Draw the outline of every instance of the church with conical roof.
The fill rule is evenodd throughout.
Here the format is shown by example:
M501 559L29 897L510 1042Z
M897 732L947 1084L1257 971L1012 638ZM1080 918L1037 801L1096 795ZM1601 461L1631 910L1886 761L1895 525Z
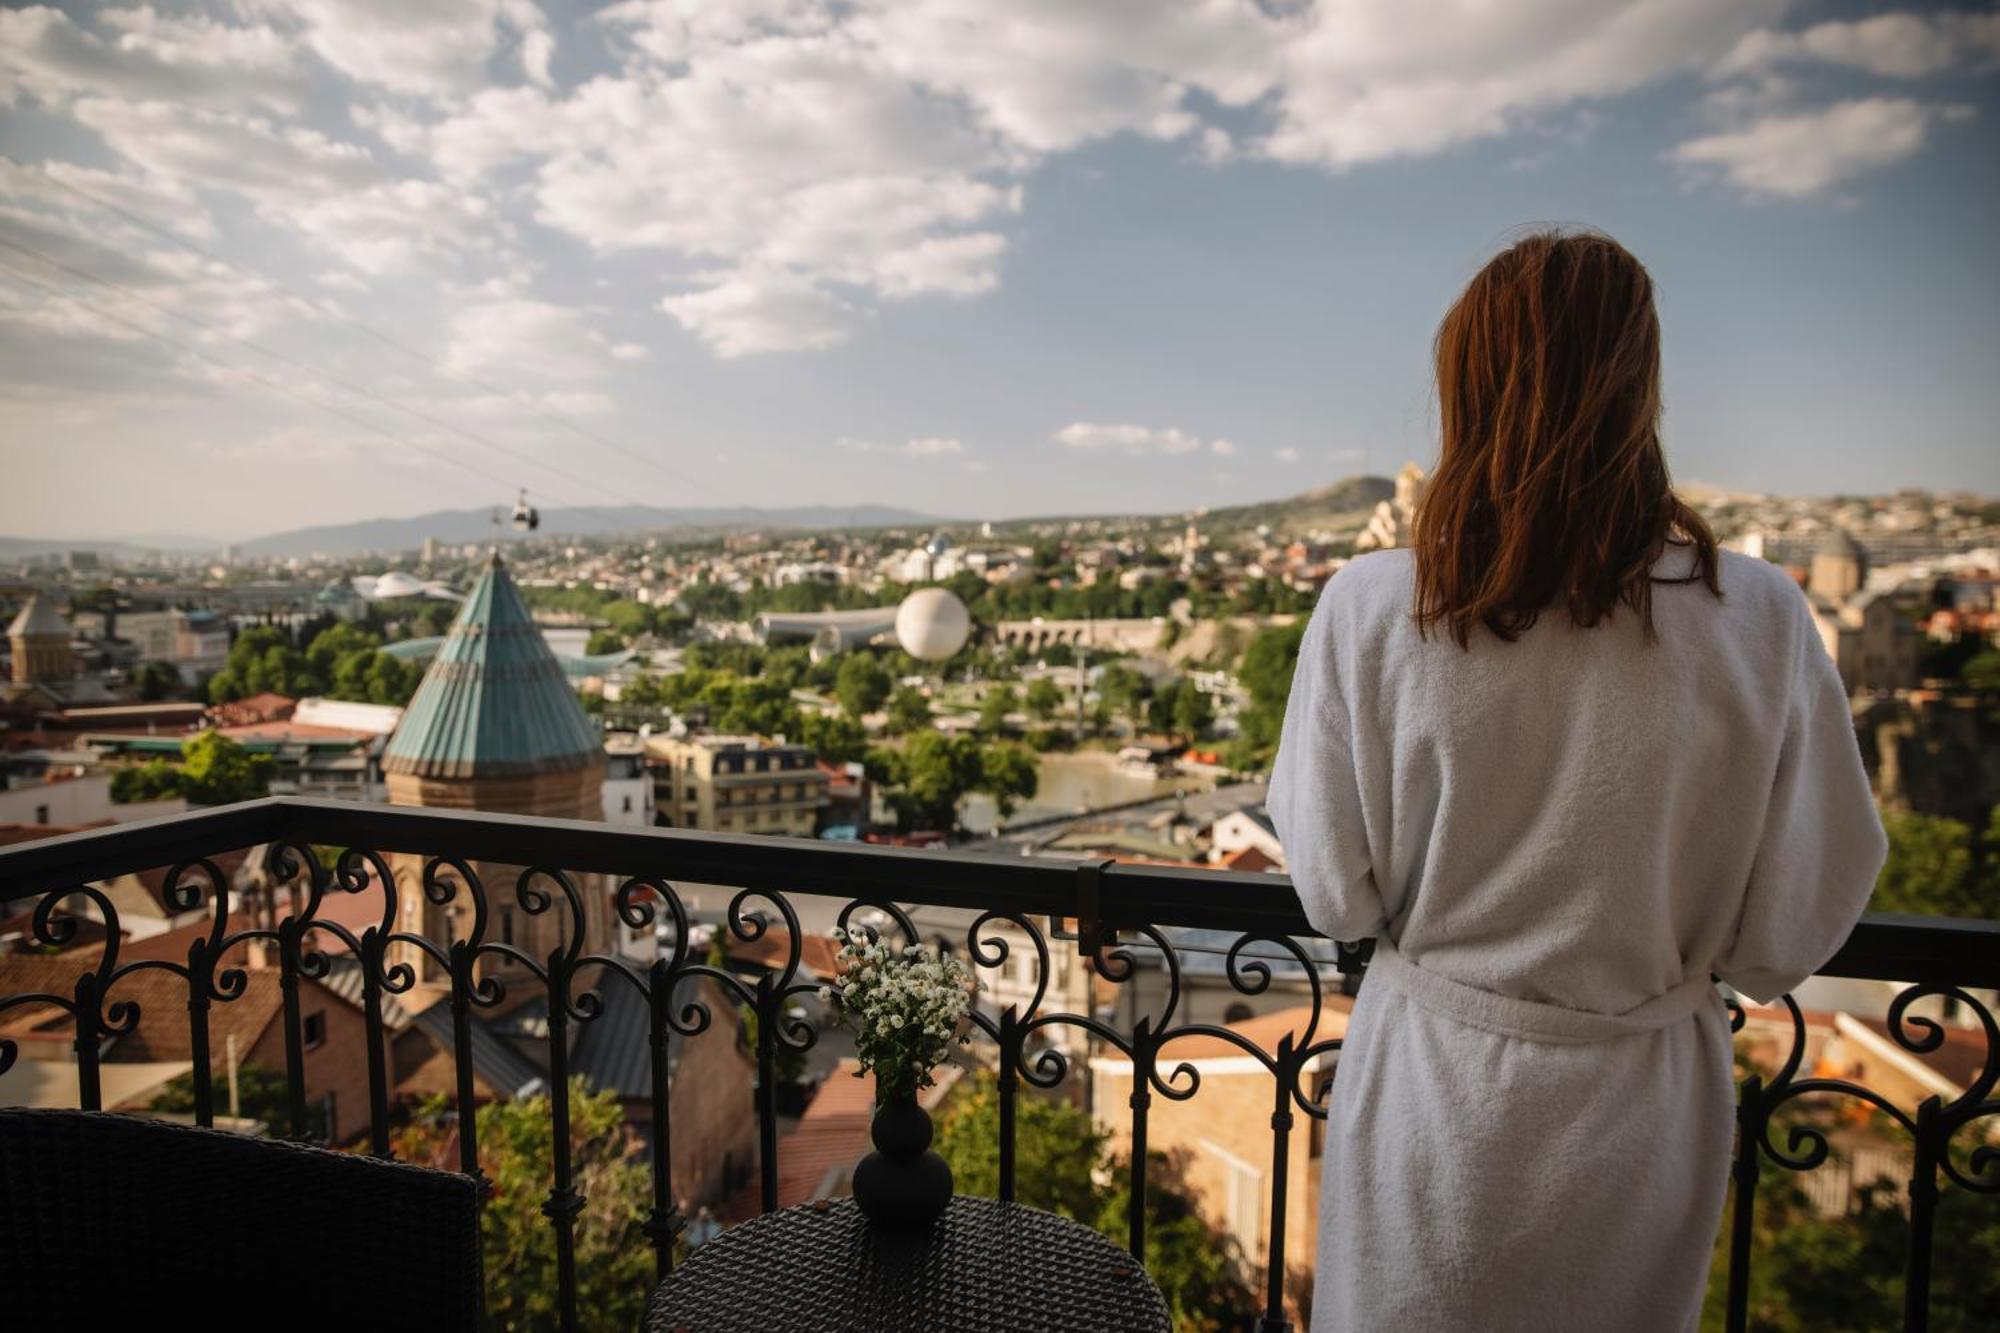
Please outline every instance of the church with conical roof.
M520 596L497 550L467 597L383 754L387 794L391 804L593 820L601 819L606 753L600 729L585 711ZM560 910L531 915L520 908L514 889L522 867L474 863L491 910L487 940L510 944L539 959L558 947L568 914ZM444 943L469 928L464 897L450 909L430 904L421 893L422 857L402 856L398 868L403 927ZM611 944L608 887L595 875L572 876L583 898L588 948ZM426 956L412 949L406 957L424 976L436 967Z

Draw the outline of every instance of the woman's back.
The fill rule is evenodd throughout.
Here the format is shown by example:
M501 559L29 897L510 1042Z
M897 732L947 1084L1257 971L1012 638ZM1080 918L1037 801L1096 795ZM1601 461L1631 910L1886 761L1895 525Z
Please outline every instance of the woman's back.
M1572 1008L1617 1014L1710 970L1761 996L1788 987L1836 946L1848 921L1770 923L1786 894L1816 902L1821 857L1866 859L1881 836L1851 738L1848 708L1799 590L1782 571L1759 560L1723 553L1720 599L1689 580L1686 548L1670 546L1655 568L1652 637L1630 613L1588 628L1548 615L1512 643L1476 636L1464 650L1445 637L1420 635L1412 617L1412 559L1403 551L1357 559L1330 583L1303 643L1295 695L1322 698L1348 736L1361 841L1388 931L1409 959L1474 987ZM1818 788L1834 801L1809 828L1767 821L1788 735L1850 769ZM1292 767L1310 761L1311 747L1288 745L1274 783L1274 807L1330 780ZM1378 927L1343 904L1328 925L1336 935L1373 935ZM1747 939L1737 932L1752 887L1760 898ZM1346 829L1345 847L1327 850L1334 861L1352 862L1355 832ZM1316 840L1316 829L1295 823L1291 843Z
M1841 686L1797 587L1778 569L1720 551L1705 521L1672 491L1660 439L1660 336L1649 275L1609 237L1530 235L1482 268L1444 320L1436 342L1441 454L1415 518L1411 549L1353 560L1326 586L1302 642L1268 800L1303 908L1325 935L1377 945L1342 1041L1327 1114L1314 1328L1472 1330L1695 1328L1729 1167L1733 1092L1730 1026L1711 973L1758 1000L1789 990L1831 956L1861 911L1886 851Z

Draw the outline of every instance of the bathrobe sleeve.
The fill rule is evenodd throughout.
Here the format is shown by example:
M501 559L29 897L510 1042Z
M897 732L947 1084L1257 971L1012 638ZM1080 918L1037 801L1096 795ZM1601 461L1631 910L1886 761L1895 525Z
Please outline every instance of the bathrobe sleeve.
M1785 733L1734 938L1717 961L1714 972L1738 992L1763 1003L1793 989L1823 965L1844 942L1867 903L1886 855L1886 839L1856 742L1849 703L1834 664L1803 615L1802 644L1794 674Z
M1342 942L1381 935L1387 922L1373 873L1351 740L1351 721L1341 693L1327 623L1333 587L1330 583L1302 641L1266 802L1286 856L1289 874L1308 919L1322 934Z

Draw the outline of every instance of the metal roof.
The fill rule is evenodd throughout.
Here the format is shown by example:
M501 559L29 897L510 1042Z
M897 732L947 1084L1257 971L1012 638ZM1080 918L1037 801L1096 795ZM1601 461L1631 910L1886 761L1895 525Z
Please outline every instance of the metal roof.
M496 551L464 603L385 752L385 771L437 778L471 778L573 770L604 762L601 733L583 710L560 665L528 613Z
M613 977L594 977L590 988L599 995L603 1008L597 1019L581 1024L568 1062L571 1072L584 1079L593 1090L613 1092L623 1099L648 1099L652 1096L649 1007L633 987ZM682 1038L670 1030L668 1042L669 1070L677 1063Z
M31 595L8 629L8 637L59 637L66 641L70 638L70 628L53 606L38 592Z
M479 1017L470 1015L468 1023L468 1043L474 1071L479 1078L501 1095L510 1098L530 1096L546 1088L546 1075ZM453 1026L448 1003L436 1003L412 1017L413 1024L428 1034L442 1051L451 1052L454 1048Z

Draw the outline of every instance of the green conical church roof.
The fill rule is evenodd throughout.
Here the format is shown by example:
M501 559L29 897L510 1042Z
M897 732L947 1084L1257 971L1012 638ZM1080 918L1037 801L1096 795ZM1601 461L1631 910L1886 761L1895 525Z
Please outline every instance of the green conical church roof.
M505 776L572 770L604 762L600 731L584 711L557 659L532 621L497 551L466 599L386 749L384 767L388 772L451 779Z

